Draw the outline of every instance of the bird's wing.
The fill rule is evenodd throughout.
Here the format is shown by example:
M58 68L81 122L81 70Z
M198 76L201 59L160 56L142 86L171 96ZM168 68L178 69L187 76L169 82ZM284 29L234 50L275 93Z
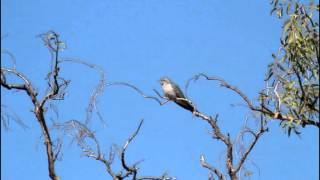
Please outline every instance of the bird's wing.
M186 99L182 91L179 86L174 83L172 83L173 88L175 92L176 97L178 98L182 98Z
M196 111L195 110L195 107L189 102L185 100L175 100L175 103L184 108L192 112Z
M176 84L171 82L172 89L174 90L175 97L174 102L180 106L192 112L196 111L195 110L195 108L192 104L192 103L187 100L183 100L183 99L187 99L186 98L179 86ZM183 98L181 99L176 99L178 98Z

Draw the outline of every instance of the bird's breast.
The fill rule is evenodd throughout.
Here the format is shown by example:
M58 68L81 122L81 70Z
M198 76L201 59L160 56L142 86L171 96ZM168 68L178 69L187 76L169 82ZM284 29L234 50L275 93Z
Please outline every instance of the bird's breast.
M174 89L171 84L164 84L162 87L165 94L168 98L175 98L176 96Z

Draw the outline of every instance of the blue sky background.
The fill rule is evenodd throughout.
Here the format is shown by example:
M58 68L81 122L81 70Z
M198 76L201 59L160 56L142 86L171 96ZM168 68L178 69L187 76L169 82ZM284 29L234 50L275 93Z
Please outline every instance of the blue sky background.
M9 35L1 41L1 46L15 55L18 69L29 77L34 85L43 94L46 83L44 78L50 66L50 55L37 35L54 29L68 45L68 49L61 54L62 57L80 58L90 63L100 65L106 72L108 82L120 81L132 83L148 94L153 95L152 89L160 90L159 77L168 76L183 87L186 81L195 74L201 72L222 77L245 92L252 99L256 98L259 90L265 86L263 80L267 65L272 59L270 54L278 49L282 23L275 17L270 15L270 6L268 1L173 0L112 0L88 1L58 0L54 1L36 0L23 1L13 0L1 0L1 35ZM106 89L99 102L99 106L108 126L103 128L95 115L93 127L106 154L112 144L122 145L137 126L142 117L145 121L140 133L129 147L127 153L128 162L132 163L143 159L140 171L141 175L160 175L165 171L181 180L190 180L207 179L208 171L200 166L199 159L200 154L205 154L208 162L221 169L225 169L223 157L225 149L221 142L212 139L208 133L210 129L208 125L173 103L162 106L151 100L145 99L129 88L113 86ZM312 127L304 127L301 139L294 135L288 139L276 121L269 123L270 132L265 134L259 141L249 157L259 169L248 162L247 167L253 172L252 179L268 180L273 179L311 180L319 179L319 129ZM44 146L40 139L40 129L31 111L31 103L24 93L10 92L1 88L2 103L12 108L29 127L26 131L13 122L10 123L11 132L1 130L1 179L6 180L31 179L36 180L49 179ZM216 83L202 80L191 85L188 95L202 112L213 115L219 113L219 124L223 132L229 132L234 139L245 119L250 113L244 106L230 106L243 103L239 97ZM60 115L58 120L62 122L73 118L83 120L90 95L100 75L78 64L64 64L61 68L62 76L72 81L68 90L69 94L65 101L57 103ZM63 160L56 163L57 174L64 180L93 179L99 180L111 179L105 170L103 165L96 161L80 156L81 152L78 147L72 146L66 141L63 148ZM1 55L1 65L9 65L7 56Z

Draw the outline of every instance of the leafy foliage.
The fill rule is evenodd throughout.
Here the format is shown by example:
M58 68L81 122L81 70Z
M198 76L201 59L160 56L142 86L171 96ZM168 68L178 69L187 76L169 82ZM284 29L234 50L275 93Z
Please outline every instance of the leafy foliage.
M319 4L315 4L312 0L307 4L293 0L273 0L271 3L273 7L271 14L276 14L279 19L283 19L283 31L280 40L281 44L277 53L272 55L274 61L268 67L268 71L266 79L267 84L267 88L263 91L262 95L267 107L283 117L287 117L288 121L281 121L281 126L286 129L289 135L292 130L299 135L298 127L303 127L311 122L317 124L319 117L319 66L320 62L319 51Z

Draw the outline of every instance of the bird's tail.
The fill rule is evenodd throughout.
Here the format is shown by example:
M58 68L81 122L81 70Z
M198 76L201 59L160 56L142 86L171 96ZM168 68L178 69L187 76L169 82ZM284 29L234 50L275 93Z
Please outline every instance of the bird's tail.
M191 102L187 100L184 100L180 99L182 100L177 100L175 101L177 104L185 109L190 111L193 112L197 111L195 107Z

